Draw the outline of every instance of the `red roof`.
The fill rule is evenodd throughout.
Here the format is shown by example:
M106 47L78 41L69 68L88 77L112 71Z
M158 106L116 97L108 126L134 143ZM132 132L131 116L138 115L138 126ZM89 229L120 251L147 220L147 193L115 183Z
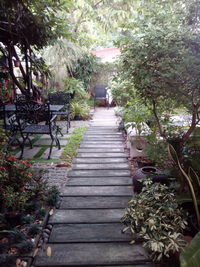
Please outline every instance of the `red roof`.
M99 50L93 50L90 52L103 60L101 61L112 61L114 60L116 56L120 55L120 49L115 47L113 48L107 48Z

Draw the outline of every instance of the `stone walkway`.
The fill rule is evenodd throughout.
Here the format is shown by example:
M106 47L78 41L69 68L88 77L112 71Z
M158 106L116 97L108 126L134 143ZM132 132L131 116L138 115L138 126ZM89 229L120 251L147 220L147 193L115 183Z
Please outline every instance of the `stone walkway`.
M127 267L136 266L141 267L146 266L150 267L149 261L145 251L140 244L130 245L130 236L122 233L123 226L120 221L128 201L132 195L132 185L130 169L124 149L122 135L118 131L113 109L97 109L92 122L78 151L78 155L74 160L73 168L68 174L68 181L67 186L62 189L61 194L62 201L59 207L50 218L49 222L53 227L46 248L51 247L52 252L51 257L47 256L45 249L36 256L33 264L35 267L62 266L116 266Z

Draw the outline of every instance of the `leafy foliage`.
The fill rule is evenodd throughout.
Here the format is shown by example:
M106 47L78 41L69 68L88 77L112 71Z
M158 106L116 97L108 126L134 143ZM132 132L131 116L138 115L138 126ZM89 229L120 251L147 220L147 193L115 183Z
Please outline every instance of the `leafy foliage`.
M200 255L200 233L199 231L195 237L194 237L192 241L184 250L181 254L180 257L180 261L181 267L195 267L199 265Z
M191 194L193 203L194 205L197 221L198 227L200 227L200 215L198 203L198 200L200 192L200 179L193 169L191 168L188 169L188 172L186 172L180 162L177 154L175 150L172 145L169 144L168 147L168 151L170 155L170 156L175 163L179 169L184 180L188 186Z
M144 246L150 250L152 259L158 262L162 260L167 257L168 258L174 253L182 248L185 243L182 239L182 232L186 225L186 222L184 218L183 211L179 208L177 203L175 199L175 194L171 192L169 188L159 183L152 184L152 180L148 179L143 182L145 186L143 188L141 193L133 197L133 199L129 201L128 207L125 212L124 216L122 219L125 224L128 225L124 230L125 231L130 230L132 234L136 234L137 238L143 238L143 242Z
M95 55L89 54L84 54L83 56L77 59L74 63L72 67L72 73L73 77L83 82L85 89L87 90L90 88L93 74L97 71L98 67L98 60Z
M165 1L159 6L160 2L152 0L146 6L142 0L138 10L142 13L133 19L132 25L126 25L130 30L129 35L122 38L119 44L123 47L121 61L122 65L121 74L124 80L129 82L132 87L148 106L155 118L161 136L167 139L168 135L162 123L163 112L170 111L178 107L184 106L192 116L191 123L187 130L181 135L180 146L184 144L194 130L199 121L198 113L200 108L199 87L200 82L199 77L200 42L199 35L195 24L189 25L187 18L192 10L196 10L198 18L198 3L194 2L183 5L181 1L176 1L176 5L171 1L167 2ZM179 12L182 11L186 19L181 19ZM171 15L172 19L168 20Z
M68 30L66 19L65 20L58 15L58 9L64 8L68 13L71 1L69 0L62 0L56 1L50 0L46 1L40 0L28 1L24 0L8 1L2 0L0 4L0 50L8 60L8 66L6 66L15 85L20 89L22 93L28 96L32 93L35 97L39 97L41 93L39 89L32 83L32 71L36 68L45 74L34 54L33 50L37 50L49 44L55 39L64 35L67 36ZM19 64L19 69L23 82L21 83L17 78L13 68L13 58L18 61L24 59L24 64Z

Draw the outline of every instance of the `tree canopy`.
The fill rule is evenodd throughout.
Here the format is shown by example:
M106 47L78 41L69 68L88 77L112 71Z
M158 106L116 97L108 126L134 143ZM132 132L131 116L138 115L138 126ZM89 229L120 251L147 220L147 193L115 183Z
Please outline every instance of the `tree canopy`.
M8 60L8 69L14 83L21 91L24 95L30 95L32 89L37 96L40 92L32 85L32 77L31 73L34 65L38 70L41 65L37 64L36 57L34 54L34 50L40 49L59 37L64 35L65 36L69 35L67 22L59 16L58 11L64 8L68 12L71 4L70 0L62 0L58 1L50 0L46 1L42 0L36 0L32 1L26 0L18 0L14 1L10 0L1 0L0 5L0 49L3 54ZM23 57L25 61L25 66L20 63L20 69L23 80L21 84L15 76L13 69L13 59L20 61Z
M185 106L192 115L192 120L189 129L183 134L181 142L186 142L198 123L199 121L200 99L200 39L198 31L199 27L199 9L200 5L199 1L164 1L151 0L146 4L141 0L137 15L133 20L131 24L127 24L128 34L120 40L119 45L123 47L121 61L122 65L121 72L123 79L127 80L149 106L154 114L159 127L160 133L163 137L167 137L165 131L162 127L161 122L162 113L160 108L164 107L165 111L169 109L174 102L174 107L179 105Z

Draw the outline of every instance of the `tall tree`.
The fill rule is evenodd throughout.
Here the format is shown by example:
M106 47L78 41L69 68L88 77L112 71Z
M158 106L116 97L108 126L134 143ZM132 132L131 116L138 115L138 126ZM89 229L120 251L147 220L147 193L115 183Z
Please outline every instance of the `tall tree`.
M135 2L134 0L112 0L114 1L106 0L78 0L74 3L74 7L71 11L66 17L69 19L72 33L78 40L81 45L87 46L93 44L98 45L102 45L109 41L119 30L119 26L123 24L127 20L131 17L132 11L134 10Z
M182 105L186 108L192 116L191 123L187 130L180 134L179 149L187 142L190 136L200 121L199 115L200 107L200 40L198 31L199 27L199 11L200 5L199 1L169 1L165 1L159 6L159 1L151 0L149 5L143 7L143 9L137 20L133 20L135 25L127 25L130 31L129 36L122 39L119 45L123 45L122 54L122 74L124 78L129 81L137 92L150 107L157 123L160 135L166 139L169 137L162 125L162 109L168 110L173 102L177 106Z

